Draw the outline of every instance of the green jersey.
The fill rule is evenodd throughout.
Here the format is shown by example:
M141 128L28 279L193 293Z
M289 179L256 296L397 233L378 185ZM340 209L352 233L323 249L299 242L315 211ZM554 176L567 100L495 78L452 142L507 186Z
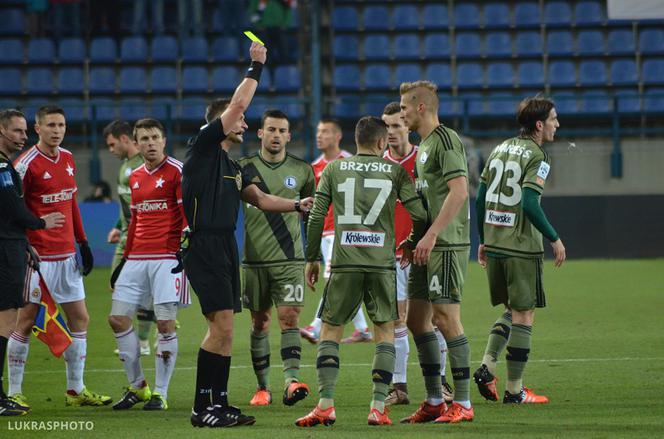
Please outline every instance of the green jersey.
M507 140L493 149L481 176L481 180L487 187L485 206L484 235L484 243L488 252L511 256L530 257L542 257L543 253L542 235L524 214L521 200L523 189L530 188L541 194L550 169L549 157L540 146L530 139L516 137Z
M304 263L304 253L301 232L300 216L297 212L281 213L265 212L248 203L243 203L244 223L244 245L243 264L250 266L267 266L289 264L295 262ZM315 185L313 170L308 163L288 153L281 163L269 163L262 159L259 152L250 156L240 159L239 163L250 180L266 193L289 199L297 200L314 195Z
M333 204L334 228L335 235L331 265L331 271L345 271L362 272L395 270L395 246L394 215L396 200L400 200L413 219L413 235L419 238L423 235L426 225L426 214L408 172L400 165L377 156L360 154L340 160L336 160L328 164L323 173L316 191L315 202L308 221L308 234L307 261L317 261L320 250L320 244L324 221L329 205Z
M129 186L129 177L132 172L143 164L144 160L142 155L139 153L130 158L125 158L122 162L118 175L117 187L118 195L120 200L121 210L118 222L116 226L119 229L124 233L127 231L128 224L131 217L130 204L131 206L131 190Z
M449 192L447 181L461 176L467 179L468 169L467 161L463 144L456 132L441 124L430 133L419 145L415 165L416 185L418 192L422 198L427 211L429 224L436 219ZM460 210L446 228L439 233L434 248L438 250L454 250L467 249L470 245L469 206L467 198Z

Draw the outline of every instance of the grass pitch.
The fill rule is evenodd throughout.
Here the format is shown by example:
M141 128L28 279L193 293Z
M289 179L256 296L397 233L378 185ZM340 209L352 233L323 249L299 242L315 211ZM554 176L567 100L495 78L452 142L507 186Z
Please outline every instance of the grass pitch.
M294 419L307 413L317 401L315 361L316 348L304 341L301 377L312 389L312 396L290 408L281 404L282 378L279 354L279 331L274 321L271 334L273 406L256 408L247 406L256 386L249 355L249 312L237 315L229 400L257 418L256 426L217 430L191 428L188 419L193 399L196 353L206 327L197 303L180 313L178 365L170 384L168 412L143 412L140 407L117 413L109 407L64 407L65 374L63 360L54 358L41 343L33 338L23 388L32 406L32 414L19 418L0 417L0 438L70 437L127 438L240 437L244 438L365 437L554 437L664 437L664 317L664 260L603 260L567 262L561 269L553 269L551 260L546 262L544 283L549 307L537 311L532 350L524 382L552 400L548 406L510 406L484 401L471 383L471 395L475 408L475 422L458 425L398 425L398 420L415 410L425 394L412 338L408 374L411 405L393 407L389 416L396 424L391 427L369 427L366 422L371 394L370 371L374 344L342 345L340 377L336 390L336 425L303 430L293 426ZM86 280L90 321L85 382L90 389L119 398L127 381L121 364L113 352L116 343L106 321L111 296L107 288L108 269L96 269ZM474 371L482 355L490 327L501 311L489 306L486 276L477 264L470 264L462 311L465 330L471 344ZM85 421L93 430L34 430L35 425L48 428L47 421ZM304 325L311 319L320 294L308 293L301 320ZM142 357L148 381L154 383L154 357ZM499 392L506 381L503 360L499 367ZM21 421L36 421L29 432Z

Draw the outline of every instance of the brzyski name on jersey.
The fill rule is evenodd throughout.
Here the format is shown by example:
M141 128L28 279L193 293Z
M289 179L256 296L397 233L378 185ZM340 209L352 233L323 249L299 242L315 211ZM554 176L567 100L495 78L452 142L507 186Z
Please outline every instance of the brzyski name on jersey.
M360 171L370 172L368 171L374 172L391 173L392 168L392 164L375 162L366 163L350 161L341 161L339 169L343 171L346 170L362 172Z

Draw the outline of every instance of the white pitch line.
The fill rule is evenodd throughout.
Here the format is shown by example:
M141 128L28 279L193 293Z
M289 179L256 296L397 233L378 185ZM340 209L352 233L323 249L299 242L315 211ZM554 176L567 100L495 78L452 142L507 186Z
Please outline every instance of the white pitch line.
M541 359L529 360L530 363L583 363L606 362L643 361L663 361L664 357L619 357L617 358L580 358L558 359ZM124 372L124 369L86 369L85 373L117 373ZM371 367L372 363L344 363L342 360L340 365L342 368L351 367ZM39 371L26 371L25 374L61 374L64 370L41 370ZM252 365L234 365L230 369L247 369L252 368ZM176 367L177 370L196 370L195 366L185 367ZM315 368L315 364L302 364L299 368ZM419 366L419 363L411 362L407 365L414 366ZM274 364L273 367L282 367L282 364ZM153 371L155 368L144 368L144 370ZM481 361L473 361L474 364L479 364Z

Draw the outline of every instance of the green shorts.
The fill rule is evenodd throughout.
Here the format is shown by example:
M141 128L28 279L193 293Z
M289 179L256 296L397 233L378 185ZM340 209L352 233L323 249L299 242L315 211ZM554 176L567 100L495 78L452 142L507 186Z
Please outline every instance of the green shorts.
M111 273L120 263L124 253L127 237L127 232L123 231L119 242L116 246L114 255L112 260Z
M243 266L243 283L242 290L244 307L253 311L264 311L274 306L304 306L304 265L298 264L265 267L251 267Z
M542 258L529 258L509 257L499 258L488 256L487 261L487 272L492 305L503 304L518 311L522 311L545 307L546 303L542 280Z
M396 290L396 277L394 271L374 272L337 272L333 271L330 276L325 287L322 306L319 315L323 322L333 325L344 325L351 321L361 304L364 303L370 320L375 323L382 323L396 320L398 316Z
M462 298L464 282L467 270L469 257L469 250L451 250L443 251L433 250L426 267L416 265L412 265L408 282L408 299L426 300L436 304L443 304L460 303Z

